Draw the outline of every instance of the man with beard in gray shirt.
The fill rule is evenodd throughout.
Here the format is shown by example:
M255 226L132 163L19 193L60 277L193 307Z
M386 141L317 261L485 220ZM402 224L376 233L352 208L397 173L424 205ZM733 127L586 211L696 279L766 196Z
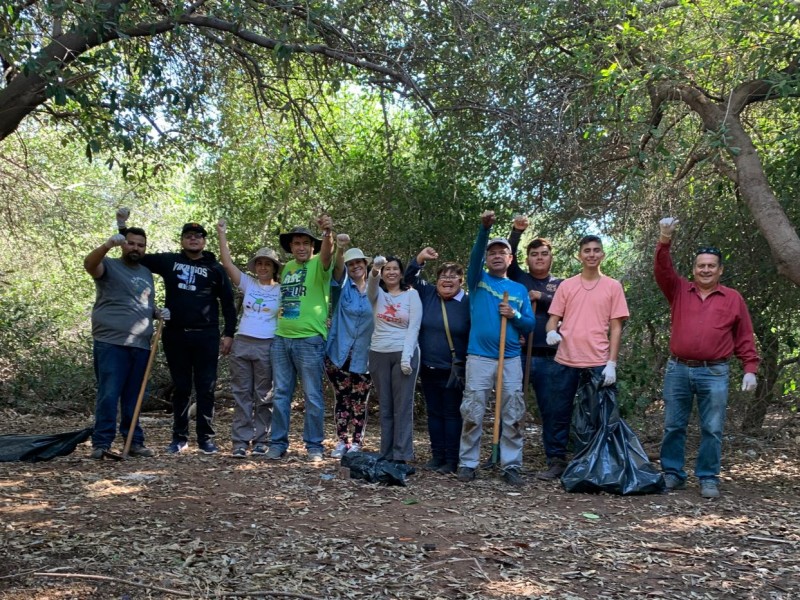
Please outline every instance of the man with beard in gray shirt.
M92 437L92 458L101 460L114 442L118 402L121 408L120 434L124 441L128 436L135 407L148 360L155 313L153 280L151 272L138 263L145 254L147 242L145 230L130 227L125 234L115 234L87 255L84 261L84 269L94 278L96 289L96 300L92 313L92 325L94 366L97 382L97 390L94 431ZM154 453L152 449L145 447L143 431L137 422L134 429L132 444L129 451L129 456L152 457ZM107 253L118 245L122 251L122 258L107 258ZM166 309L161 314L162 318L170 318Z

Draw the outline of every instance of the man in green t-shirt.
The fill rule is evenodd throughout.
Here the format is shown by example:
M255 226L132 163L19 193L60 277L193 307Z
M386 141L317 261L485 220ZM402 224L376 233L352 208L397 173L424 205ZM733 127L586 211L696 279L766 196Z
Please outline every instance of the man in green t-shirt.
M331 217L323 215L316 221L322 232L322 239L317 238L305 227L297 227L279 236L282 249L294 256L281 270L281 304L277 330L271 351L273 378L273 416L270 446L266 458L275 460L284 456L287 450L291 405L298 375L303 387L305 406L304 441L310 462L323 461L324 413L323 380L330 282L332 274L333 241Z

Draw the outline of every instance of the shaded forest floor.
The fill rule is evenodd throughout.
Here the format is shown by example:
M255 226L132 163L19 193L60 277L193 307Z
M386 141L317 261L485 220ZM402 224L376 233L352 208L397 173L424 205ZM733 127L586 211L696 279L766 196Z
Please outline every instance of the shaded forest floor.
M255 597L368 598L761 598L786 599L800 596L800 419L790 413L771 415L763 438L726 435L721 499L712 502L700 498L694 478L686 490L654 496L628 497L565 494L559 484L537 481L533 474L545 464L538 427L529 427L525 450L525 486L511 489L495 473L483 470L471 485L419 469L406 487L383 487L337 478L338 462L306 463L302 443L302 413L293 413L293 436L288 460L277 462L227 457L231 410L223 407L216 420L223 453L211 457L195 452L121 462L89 460L89 446L80 446L71 456L44 463L0 463L0 600ZM86 427L90 419L21 415L0 411L1 433L49 433ZM161 451L169 440L171 419L161 412L142 417L149 445ZM420 429L415 439L420 466L428 459L426 433ZM642 435L648 451L657 454L657 436ZM372 427L366 449L375 450L377 431ZM108 580L74 578L69 575L98 575Z

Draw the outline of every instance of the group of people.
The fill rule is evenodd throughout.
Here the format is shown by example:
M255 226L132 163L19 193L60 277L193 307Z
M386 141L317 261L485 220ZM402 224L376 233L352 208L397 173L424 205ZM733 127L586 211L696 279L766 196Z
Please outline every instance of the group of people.
M504 480L512 486L522 485L523 430L526 413L522 374L528 369L540 412L547 468L536 475L540 480L558 480L566 468L573 403L580 381L588 375L614 387L623 325L629 314L622 284L600 271L605 255L601 238L588 234L577 244L581 272L565 280L552 276L553 247L547 238L535 238L525 249L527 271L517 263L517 249L529 220L516 216L509 237L489 237L496 218L493 211L483 212L466 271L458 262L440 262L432 283L422 275L427 262L440 260L435 248L425 247L404 267L400 258L376 256L372 261L342 233L334 235L330 216L319 216L320 237L301 226L280 235L280 247L293 258L285 263L271 247L258 249L242 271L232 262L224 220L217 224L221 261L205 249L207 232L198 222L183 225L180 252L147 254L145 231L127 227L128 209L119 209L116 233L87 256L83 265L96 282L97 298L92 315L95 367L98 384L92 457L101 459L115 439L117 407L121 406L120 435L127 438L150 347L154 318L164 320L163 347L174 386L172 440L166 451L174 455L186 450L189 438L189 399L195 388L197 449L207 454L218 453L213 422L218 355L230 355L231 386L235 404L231 435L233 458L254 455L277 461L287 453L292 399L299 377L304 395L303 439L309 462L324 461L324 377L334 390L336 438L332 458L363 449L369 392L375 388L379 401L381 459L401 463L413 460L413 399L418 377L426 400L431 459L425 467L470 482L479 468L484 414L500 378L499 462ZM677 275L668 250L678 220L662 219L655 261L655 277L671 307L672 334L664 384L665 428L661 460L668 490L684 488L686 429L695 397L699 410L702 436L695 471L703 497L718 497L722 434L727 400L729 359L736 355L744 366L743 390L755 390L758 362L751 321L741 295L720 283L723 256L717 248L698 249L692 282ZM130 455L153 456L138 424L134 430ZM165 308L155 309L152 273L164 279ZM243 297L238 329L233 285ZM115 245L122 248L120 260L105 256Z

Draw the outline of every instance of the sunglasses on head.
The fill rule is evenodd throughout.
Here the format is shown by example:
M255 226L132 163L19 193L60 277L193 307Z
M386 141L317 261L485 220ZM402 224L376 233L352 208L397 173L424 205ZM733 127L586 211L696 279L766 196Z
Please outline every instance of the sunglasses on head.
M704 246L706 247L701 247L696 250L695 256L702 254L711 254L716 256L721 259L722 255L720 249L710 246Z

